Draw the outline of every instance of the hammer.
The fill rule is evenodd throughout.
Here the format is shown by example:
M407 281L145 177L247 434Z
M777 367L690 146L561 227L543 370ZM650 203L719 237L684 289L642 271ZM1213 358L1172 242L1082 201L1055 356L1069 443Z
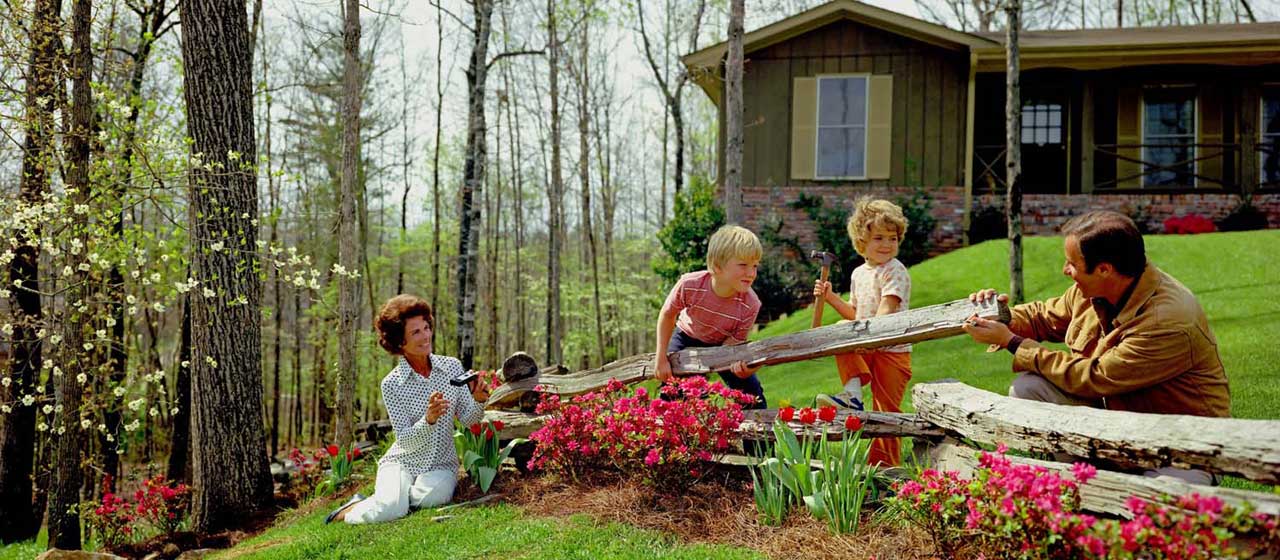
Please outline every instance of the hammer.
M812 250L809 258L820 261L821 266L820 281L825 282L828 280L830 267L835 259L835 255L829 252ZM815 328L821 325L824 306L824 302L821 298L817 298L814 304L814 315L811 328Z

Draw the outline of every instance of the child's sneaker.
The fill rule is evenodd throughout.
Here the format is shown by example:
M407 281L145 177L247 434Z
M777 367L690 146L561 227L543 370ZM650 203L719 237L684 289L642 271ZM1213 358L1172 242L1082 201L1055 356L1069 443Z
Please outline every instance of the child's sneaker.
M834 395L818 394L816 397L816 402L818 406L833 406L850 410L863 411L864 407L862 401L854 396L846 392L842 392Z

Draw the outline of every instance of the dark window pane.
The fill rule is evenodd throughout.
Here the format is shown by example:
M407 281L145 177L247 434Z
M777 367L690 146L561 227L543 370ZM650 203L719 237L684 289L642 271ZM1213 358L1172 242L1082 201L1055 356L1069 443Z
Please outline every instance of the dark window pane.
M1194 164L1191 160L1194 149L1189 143L1175 142L1161 142L1159 146L1146 146L1144 159L1148 164L1146 168L1147 173L1144 177L1144 186L1194 186L1194 180Z
M1151 90L1146 93L1146 108L1144 118L1144 131L1146 136L1189 135L1194 133L1194 91L1187 89L1173 89L1171 90Z
M1263 148L1260 152L1261 163L1262 167L1261 172L1262 173L1261 182L1270 186L1280 186L1280 135L1269 136L1264 139Z
M818 154L817 177L860 177L864 175L865 137L865 128L820 128L818 135Z
M1280 134L1280 92L1263 99L1263 129L1266 134Z
M866 99L866 79L861 77L854 78L819 78L819 125L865 125Z

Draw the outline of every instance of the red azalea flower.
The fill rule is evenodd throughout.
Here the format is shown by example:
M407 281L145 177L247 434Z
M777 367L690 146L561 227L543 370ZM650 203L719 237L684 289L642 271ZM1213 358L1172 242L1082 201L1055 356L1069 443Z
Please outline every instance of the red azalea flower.
M492 425L495 430L500 431L504 428L504 424L501 420L496 420L492 422Z
M356 458L360 457L362 454L361 450L357 447L353 449L353 457Z
M819 419L824 422L830 422L834 420L836 416L836 408L833 406L826 406L819 408L818 413Z
M332 457L338 456L339 452L338 446L335 444L329 444L326 449L327 453Z
M845 429L850 432L855 432L861 429L862 425L862 422L859 417L852 415L845 418L844 425Z
M799 410L799 421L804 424L811 424L815 422L817 418L817 414L810 408L806 407Z
M482 426L478 423L477 424L473 424L469 427L469 431L474 435L480 435L482 430Z
M790 422L794 419L795 411L794 407L785 407L778 410L778 417L786 422Z

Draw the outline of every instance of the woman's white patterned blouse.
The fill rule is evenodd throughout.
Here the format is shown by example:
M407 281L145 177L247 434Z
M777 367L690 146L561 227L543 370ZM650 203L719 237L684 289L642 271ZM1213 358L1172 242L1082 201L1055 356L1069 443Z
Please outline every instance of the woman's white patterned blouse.
M430 354L432 370L427 378L415 372L402 355L399 359L399 363L381 382L383 401L389 415L396 440L386 454L380 459L379 464L395 463L401 465L410 476L416 476L432 470L458 470L459 462L453 440L455 418L466 426L483 420L483 410L471 395L467 387L454 387L447 382L465 373L457 358ZM433 425L426 422L426 413L430 395L437 391L442 393L449 403L448 411Z

